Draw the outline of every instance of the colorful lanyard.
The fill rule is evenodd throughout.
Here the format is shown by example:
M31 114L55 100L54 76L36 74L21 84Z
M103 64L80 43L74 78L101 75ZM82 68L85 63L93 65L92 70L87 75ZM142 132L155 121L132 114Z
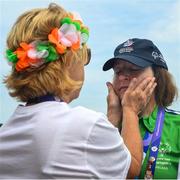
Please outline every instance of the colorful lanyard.
M145 179L153 179L154 174L155 170L156 163L159 147L160 144L162 131L164 122L165 112L164 108L160 107L158 107L158 112L157 116L155 129L153 134L152 134L147 131L146 132L143 141L143 145L144 153L146 154L148 150L148 149L150 145L150 152L148 160L148 163L146 169L145 175ZM150 144L151 142L151 146Z

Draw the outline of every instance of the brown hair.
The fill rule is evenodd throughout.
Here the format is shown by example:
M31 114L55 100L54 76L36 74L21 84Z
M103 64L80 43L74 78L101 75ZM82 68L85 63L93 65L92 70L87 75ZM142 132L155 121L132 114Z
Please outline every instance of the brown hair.
M173 83L173 78L171 74L166 70L160 67L153 67L154 75L156 79L157 85L155 90L155 94L156 104L160 106L165 107L169 106L174 102L172 101L178 97L178 93L177 86L176 88L174 81Z
M53 94L57 96L65 99L70 93L77 89L82 85L82 81L75 81L70 78L68 70L68 67L73 63L80 60L86 62L88 58L87 48L84 44L81 49L75 52L69 49L65 54L60 56L59 60L45 64L38 68L29 68L21 72L17 72L16 70L12 70L12 73L6 77L4 81L7 87L10 91L9 94L14 97L23 102L27 102L31 98L44 95L48 93ZM26 12L19 17L14 25L11 30L7 39L7 44L8 48L14 51L18 48L20 43L23 42L29 43L33 41L40 40L47 40L49 34L53 28L60 26L60 20L69 14L61 7L56 4L51 3L48 8L38 9L34 9L30 11Z

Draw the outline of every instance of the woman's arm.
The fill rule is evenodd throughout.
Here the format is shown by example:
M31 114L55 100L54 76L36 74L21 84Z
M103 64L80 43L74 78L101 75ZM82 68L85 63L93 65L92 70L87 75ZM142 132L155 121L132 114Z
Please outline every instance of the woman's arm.
M123 114L122 129L121 134L124 140L124 142L128 148L131 153L131 157L132 157L130 168L128 174L128 178L134 178L134 177L139 175L141 167L143 157L143 153L142 140L139 129L139 120L138 116L141 111L146 105L149 100L149 98L154 90L155 86L156 86L155 79L156 78L148 77L143 80L139 83L137 83L137 79L134 78L131 82L128 88L124 94L121 102Z
M141 168L142 158L142 140L140 135L139 126L139 120L138 115L145 106L147 104L149 97L152 93L156 85L155 81L154 83L154 78L146 78L138 84L136 79L133 79L125 93L121 102L121 104L119 103L118 105L118 98L115 94L113 90L113 86L110 84L108 84L109 93L108 98L108 103L109 101L108 108L108 117L112 124L116 126L117 128L121 123L122 125L122 129L121 134L124 140L124 142L128 148L131 154L131 163L130 168L128 174L128 178L133 178L136 176L138 176Z

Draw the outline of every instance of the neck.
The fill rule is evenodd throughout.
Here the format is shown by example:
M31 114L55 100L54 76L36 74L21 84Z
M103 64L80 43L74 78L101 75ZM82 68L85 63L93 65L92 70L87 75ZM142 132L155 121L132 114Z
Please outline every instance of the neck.
M152 113L154 109L156 104L155 99L155 98L153 95L150 100L147 104L143 111L139 114L139 117L143 117L151 115L151 113Z
M26 106L32 105L40 103L49 101L53 101L62 102L62 100L56 96L55 96L52 94L47 94L45 95L36 97L32 98L31 98L27 101Z

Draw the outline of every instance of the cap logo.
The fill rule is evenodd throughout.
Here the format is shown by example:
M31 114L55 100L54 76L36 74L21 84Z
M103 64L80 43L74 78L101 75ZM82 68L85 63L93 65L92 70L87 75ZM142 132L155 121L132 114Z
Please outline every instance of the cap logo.
M119 53L124 53L128 52L128 53L134 50L132 47L124 47L126 48L121 48L119 51Z
M128 47L132 45L133 45L134 42L130 39L126 41L123 45L123 47Z
M161 61L165 63L165 61L161 53L160 55L158 52L154 51L152 52L152 56L156 61L157 58Z

